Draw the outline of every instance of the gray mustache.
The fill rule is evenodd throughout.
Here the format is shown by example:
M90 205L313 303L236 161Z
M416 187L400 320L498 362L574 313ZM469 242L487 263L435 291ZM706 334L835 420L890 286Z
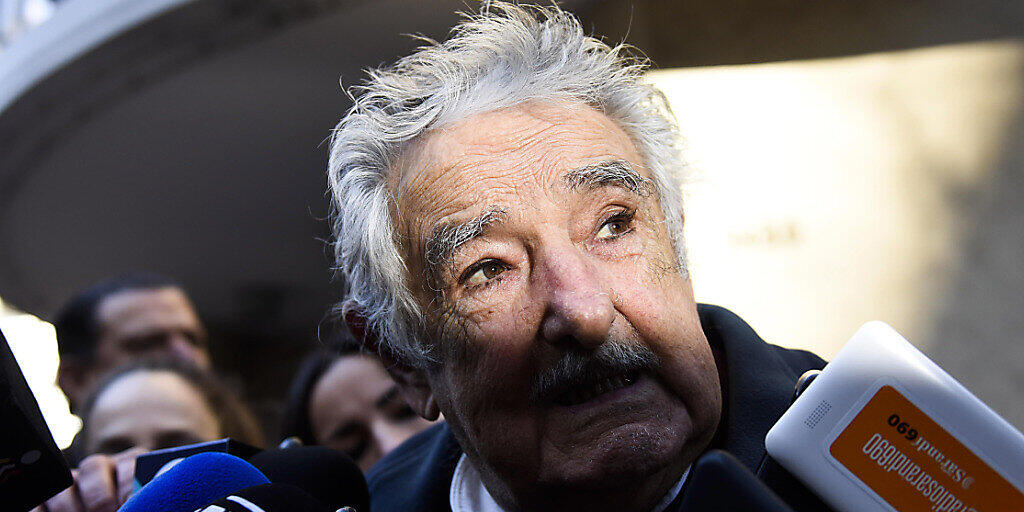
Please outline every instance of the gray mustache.
M541 400L549 400L572 389L587 386L607 378L633 371L655 370L659 364L658 356L647 347L636 342L605 342L594 350L590 351L576 349L568 351L555 363L537 375L531 388L531 398L536 401Z

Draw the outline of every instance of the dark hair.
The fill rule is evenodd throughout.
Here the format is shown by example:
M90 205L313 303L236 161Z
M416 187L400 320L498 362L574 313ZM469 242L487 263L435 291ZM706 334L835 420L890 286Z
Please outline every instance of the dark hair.
M285 401L281 423L281 438L297 437L306 445L314 445L318 444L310 422L309 411L310 396L315 385L336 361L345 356L361 353L361 347L346 330L338 330L330 335L323 342L323 346L304 358L290 385Z
M182 288L177 282L159 275L144 273L133 273L115 277L95 284L76 295L63 306L56 316L54 323L58 342L58 352L61 357L74 356L91 362L100 332L97 311L101 303L110 296L122 292L136 290L148 290L166 288Z
M217 419L221 435L258 447L262 446L264 442L263 434L253 414L244 404L236 394L214 375L191 364L170 360L145 360L121 367L108 374L87 399L80 415L83 421L83 427L79 437L84 448L92 412L99 397L115 382L126 376L143 371L172 373L186 382L200 393L211 411Z

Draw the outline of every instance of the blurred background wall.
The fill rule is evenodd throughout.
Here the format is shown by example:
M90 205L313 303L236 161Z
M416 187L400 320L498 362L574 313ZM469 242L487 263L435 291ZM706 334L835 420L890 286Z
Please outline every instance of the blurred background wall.
M687 190L687 225L697 298L734 308L772 342L810 348L827 359L865 320L885 320L1016 425L1024 425L1024 413L1016 397L1024 390L1024 355L1021 347L1024 235L1024 44L1003 42L963 44L823 60L654 72L650 78L666 91L688 141L693 180Z
M860 324L873 318L888 322L1017 427L1024 427L1024 351L1020 297L1024 289L1024 3L1014 0L883 2L771 0L669 1L564 1L592 32L636 44L658 67L648 78L667 93L688 147L687 230L697 299L731 307L771 342L832 356ZM192 293L214 336L214 360L244 388L267 421L272 420L296 360L315 343L318 323L341 286L332 283L326 250L325 139L348 105L337 83L355 84L364 68L392 61L416 45L405 33L443 38L463 1L213 0L0 0L0 298L0 325L29 376L59 443L67 444L77 427L52 384L57 359L48 320L59 304L88 283L126 270L152 270L180 279Z

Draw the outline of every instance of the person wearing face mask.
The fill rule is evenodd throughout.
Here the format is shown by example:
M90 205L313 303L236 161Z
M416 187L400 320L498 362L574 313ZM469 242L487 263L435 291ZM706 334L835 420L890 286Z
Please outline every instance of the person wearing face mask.
M321 445L346 453L365 471L369 470L378 460L407 439L427 428L433 423L418 416L402 398L397 385L389 376L378 358L362 352L352 339L346 336L341 343L336 344L336 350L322 350L312 353L304 360L291 385L282 419L281 433L283 437L297 437L306 445Z

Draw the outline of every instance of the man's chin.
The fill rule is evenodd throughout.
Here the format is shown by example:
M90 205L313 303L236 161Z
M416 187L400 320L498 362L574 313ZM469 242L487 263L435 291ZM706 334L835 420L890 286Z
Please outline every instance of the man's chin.
M684 404L665 389L657 379L645 374L634 384L581 405L554 408L548 416L545 435L547 442L543 467L552 469L548 474L553 482L561 481L568 484L601 486L625 478L642 478L679 464L682 457L697 439L693 420Z
M553 487L584 490L600 490L618 486L631 485L662 473L683 472L682 456L685 450L685 436L680 437L681 432L654 428L649 424L631 424L619 427L588 446L577 446L570 450L557 453L543 466L551 470L541 475L540 481Z

